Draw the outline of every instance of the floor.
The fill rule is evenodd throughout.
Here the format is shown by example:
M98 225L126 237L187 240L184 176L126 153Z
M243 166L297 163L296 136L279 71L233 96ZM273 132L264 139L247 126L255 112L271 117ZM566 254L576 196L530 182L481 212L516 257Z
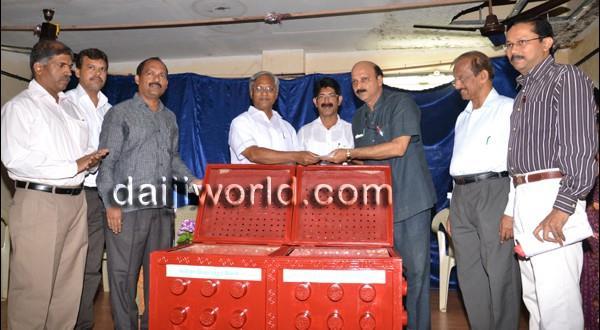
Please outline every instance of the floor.
M465 312L461 299L457 291L453 290L449 292L447 312L443 313L439 311L438 306L439 302L437 289L431 289L431 318L433 330L459 330L468 329L468 325ZM108 330L113 329L113 324L110 312L109 294L100 291L96 299L95 310L96 325L94 330ZM526 312L523 308L519 330L524 330L528 329L527 324L527 317ZM2 330L6 330L6 301L2 301Z

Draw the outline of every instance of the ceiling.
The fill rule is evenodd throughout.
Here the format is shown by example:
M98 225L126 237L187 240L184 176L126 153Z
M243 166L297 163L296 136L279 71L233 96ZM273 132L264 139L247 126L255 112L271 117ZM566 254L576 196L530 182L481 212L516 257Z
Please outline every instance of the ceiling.
M282 19L279 24L267 24L263 22L152 29L97 31L62 31L58 38L76 51L90 47L102 48L113 62L137 61L142 54L174 59L217 56L256 55L265 50L302 49L307 53L395 49L433 49L457 47L479 49L492 46L490 41L476 32L415 29L412 24L448 25L454 15L465 9L479 5L483 1L464 1L460 4L440 5L461 2L450 0L339 0L317 1L263 0L51 0L44 1L33 0L1 0L2 31L1 35L2 49L7 51L11 46L30 47L38 40L31 32L4 31L4 27L28 25L32 27L43 21L42 8L52 8L56 11L53 22L63 27L114 24L135 24L155 22L208 21L234 17L263 16L270 12L283 13L310 13L328 11L373 8L382 6L425 5L429 8L398 10L376 13L301 19ZM569 47L577 34L598 19L598 0L573 0L562 6L571 9L552 21L562 46ZM488 12L485 7L481 12L461 17L459 21L481 25ZM501 20L509 15L514 5L493 6L494 12ZM538 5L544 1L528 3L525 9Z

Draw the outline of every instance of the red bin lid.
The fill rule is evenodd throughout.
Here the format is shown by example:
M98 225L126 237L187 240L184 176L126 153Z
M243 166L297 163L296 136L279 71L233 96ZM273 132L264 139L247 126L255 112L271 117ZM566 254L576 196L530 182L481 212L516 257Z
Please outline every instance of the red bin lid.
M200 204L196 220L196 229L194 235L194 242L199 243L214 242L248 244L281 244L289 240L293 209L292 189L287 187L292 186L295 179L296 166L282 165L225 164L208 164L202 188Z
M391 176L390 166L363 166L317 165L297 168L298 186L291 239L293 244L319 246L393 246L393 214Z

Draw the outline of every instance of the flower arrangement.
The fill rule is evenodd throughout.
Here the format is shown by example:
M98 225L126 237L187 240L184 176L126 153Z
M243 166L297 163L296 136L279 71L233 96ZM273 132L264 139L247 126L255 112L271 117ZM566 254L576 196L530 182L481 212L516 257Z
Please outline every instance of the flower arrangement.
M178 232L177 245L181 245L188 244L192 243L193 235L195 228L195 223L194 219L184 219L180 225Z

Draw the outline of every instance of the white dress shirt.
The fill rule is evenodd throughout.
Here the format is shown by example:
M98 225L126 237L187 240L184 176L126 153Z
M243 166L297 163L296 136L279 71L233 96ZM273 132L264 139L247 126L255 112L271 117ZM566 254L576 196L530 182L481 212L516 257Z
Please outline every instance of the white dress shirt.
M100 91L98 93L98 107L95 106L89 96L79 83L76 88L65 92L67 100L80 109L88 125L89 135L89 143L94 149L98 149L100 131L101 129L104 116L111 107L106 96ZM89 173L85 178L84 185L90 187L96 187L96 180L97 172L93 173Z
M78 109L65 100L65 94L60 91L58 103L36 80L32 80L26 89L5 104L1 111L1 158L8 171L9 176L14 180L28 181L58 186L78 186L83 182L86 172L77 173L77 159L94 150L88 143L88 128L84 117Z
M302 127L298 133L298 141L302 150L309 151L322 156L327 155L332 151L339 148L354 148L354 142L352 134L352 125L337 116L337 121L331 128L327 129L323 124L321 118L318 118Z
M469 102L465 109L459 116L456 122L453 152L450 168L450 176L467 175L486 172L501 172L507 170L507 162L508 142L510 131L510 117L513 107L513 99L498 94L496 90L492 89L480 108L474 110L472 102Z
M248 164L252 163L242 154L248 147L255 146L266 148L278 151L298 151L298 145L296 132L292 125L283 119L276 111L272 111L271 119L268 118L264 112L250 105L249 110L235 117L230 126L229 137L229 143L231 159L231 164Z
M450 176L456 176L467 175L488 172L500 172L507 171L507 158L510 129L510 118L513 108L514 100L498 94L496 90L492 88L481 107L474 110L472 102L469 102L465 109L459 116L455 125L455 132L453 152L450 168ZM503 214L513 216L514 187L511 183L510 187L509 200Z

